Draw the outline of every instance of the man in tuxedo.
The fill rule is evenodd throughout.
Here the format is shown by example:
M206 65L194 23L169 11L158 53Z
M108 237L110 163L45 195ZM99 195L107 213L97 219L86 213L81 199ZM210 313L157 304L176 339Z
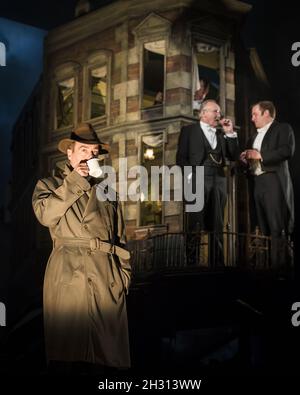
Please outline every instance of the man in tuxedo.
M254 215L251 215L253 228L257 223L260 229L263 234L272 237L272 243L271 262L275 265L278 260L279 252L279 243L281 236L292 234L294 223L294 207L293 188L289 169L288 160L292 158L295 148L295 140L293 131L290 125L286 123L280 123L275 120L276 112L274 104L269 101L260 101L252 106L252 120L256 129L256 133L249 140L247 144L247 149L242 153L240 157L242 161L248 164L250 176L249 179L250 203L250 211L255 207Z
M204 166L204 206L203 210L197 213L185 213L185 232L195 232L201 230L205 230L211 232L209 255L209 261L211 266L223 265L223 239L222 235L224 223L224 212L227 196L227 182L224 171L225 159L235 160L239 152L237 135L233 130L233 125L231 119L221 119L221 114L219 105L213 100L206 100L201 105L199 113L199 123L188 125L183 127L180 133L176 158L176 162L183 170L184 166L192 166L193 171L184 182L192 182L193 188L193 192L195 192L195 184L196 166Z

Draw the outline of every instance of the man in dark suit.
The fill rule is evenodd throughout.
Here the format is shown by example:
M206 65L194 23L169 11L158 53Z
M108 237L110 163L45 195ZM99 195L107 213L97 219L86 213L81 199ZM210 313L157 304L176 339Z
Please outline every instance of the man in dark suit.
M220 108L218 104L213 100L206 100L201 105L199 112L200 121L195 124L184 126L181 131L179 138L176 162L182 169L186 166L192 166L193 171L184 182L192 182L193 188L193 192L195 192L195 184L196 166L204 166L204 206L203 210L197 213L185 213L185 231L190 232L195 232L201 230L205 230L215 233L211 233L209 260L211 266L223 265L223 239L222 235L224 224L224 212L227 196L227 182L224 171L225 161L225 157L235 161L238 155L238 141L237 136L233 129L232 121L229 119L221 119Z
M288 235L292 233L294 224L294 207L293 188L289 169L288 160L292 158L295 148L295 140L293 131L290 125L286 123L280 123L275 120L276 112L274 104L269 101L262 101L252 105L252 119L257 131L253 137L248 141L246 151L242 152L241 159L249 165L250 176L249 179L250 201L255 209L256 216L251 216L255 221L255 217L262 234L272 237L272 264L276 264L279 253L277 241L284 235Z

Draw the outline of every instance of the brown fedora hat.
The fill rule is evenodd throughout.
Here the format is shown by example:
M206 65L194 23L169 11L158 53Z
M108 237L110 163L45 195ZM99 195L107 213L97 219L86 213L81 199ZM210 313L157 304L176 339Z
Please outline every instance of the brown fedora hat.
M93 127L90 123L80 123L71 133L70 138L65 138L59 141L58 146L58 150L66 154L69 147L71 143L76 142L80 142L84 144L99 144L99 155L108 153L109 145L104 143L100 141Z

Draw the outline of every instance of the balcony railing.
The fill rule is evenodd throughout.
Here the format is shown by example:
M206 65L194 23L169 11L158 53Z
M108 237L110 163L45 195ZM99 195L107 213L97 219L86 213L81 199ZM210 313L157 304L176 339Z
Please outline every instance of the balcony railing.
M261 235L257 232L252 234L228 232L218 233L202 231L198 233L169 233L152 236L142 240L133 240L128 243L128 247L131 252L133 266L135 273L149 273L164 270L178 270L195 267L202 268L206 270L213 270L231 267L249 268L257 270L277 270L289 271L293 266L294 253L293 252L293 244L290 239L283 236L275 239Z

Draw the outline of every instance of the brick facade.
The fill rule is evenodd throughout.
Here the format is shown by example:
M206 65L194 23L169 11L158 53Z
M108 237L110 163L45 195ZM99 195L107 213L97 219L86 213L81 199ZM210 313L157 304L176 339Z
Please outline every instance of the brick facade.
M53 78L53 72L59 66L72 60L76 69L77 93L76 109L78 122L82 121L86 102L85 91L87 84L85 72L89 57L96 51L105 53L110 62L108 89L108 115L100 120L95 120L95 126L104 141L112 141L110 157L105 163L116 163L119 157L129 156L131 162L138 163L140 135L157 131L165 133L166 139L164 159L166 164L174 166L180 128L183 123L182 116L187 123L195 121L192 109L193 84L192 77L192 40L190 40L189 14L182 13L182 9L172 0L166 8L161 3L161 9L152 9L151 1L140 3L134 0L126 5L132 12L127 9L122 12L125 3L120 1L103 9L103 13L99 12L97 21L96 14L85 15L80 28L78 20L72 36L69 30L64 31L62 27L52 33L46 42L45 53L45 76L44 83L47 88L44 100L45 106L45 128L50 131L46 139L44 135L44 145L55 149L58 134L53 131L51 118L54 114L49 109L52 100L50 95ZM143 66L143 44L152 40L166 40L166 57L164 83L164 105L142 110ZM227 115L234 117L234 52L230 50L224 63L223 78L223 92ZM182 229L180 215L174 205L174 210L165 210L168 214L164 220L174 231ZM133 207L128 212L128 224L131 236L138 223L138 214L132 219ZM194 19L196 15L209 17L209 11L198 10L196 6L192 13ZM110 6L121 17L114 22L110 21ZM67 35L70 44L63 46L59 35ZM220 34L212 22L210 27L214 34ZM228 43L229 36L221 38ZM187 1L186 8L191 7L191 3ZM72 22L66 29L72 29ZM170 116L173 120L165 121ZM228 29L228 21L224 22ZM87 26L92 26L89 32ZM68 134L69 130L62 132Z

